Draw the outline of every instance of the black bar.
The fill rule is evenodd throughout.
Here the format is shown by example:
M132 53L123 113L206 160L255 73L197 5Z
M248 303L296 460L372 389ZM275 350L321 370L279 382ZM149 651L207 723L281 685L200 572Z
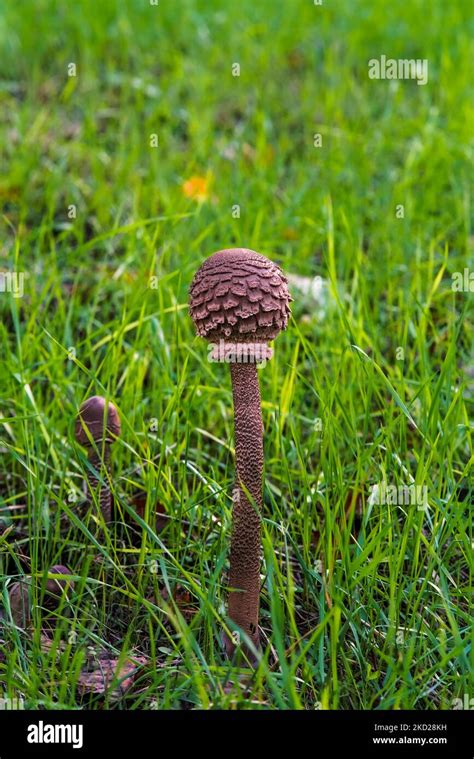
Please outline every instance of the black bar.
M332 751L327 759L332 759L344 752L363 752L362 756L416 756L423 757L452 756L460 759L473 756L472 715L470 710L433 711L278 711L26 711L20 710L0 711L0 759L14 759L25 756L96 756L98 751L107 753L107 759L125 756L135 759L136 755L189 751L212 755L228 750L245 752L248 757L256 755L257 748L265 749L274 744L279 750L278 755L289 753L317 759L323 749ZM32 739L67 738L83 746L74 749L70 743L28 743L28 735ZM57 732L56 726L65 725Z

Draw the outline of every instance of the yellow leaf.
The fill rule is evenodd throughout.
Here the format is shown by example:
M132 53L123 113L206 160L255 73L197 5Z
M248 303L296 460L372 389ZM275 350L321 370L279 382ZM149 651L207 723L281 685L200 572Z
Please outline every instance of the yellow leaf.
M209 199L209 193L211 178L209 175L203 176L194 175L184 182L182 186L182 191L185 196L199 202L203 202Z

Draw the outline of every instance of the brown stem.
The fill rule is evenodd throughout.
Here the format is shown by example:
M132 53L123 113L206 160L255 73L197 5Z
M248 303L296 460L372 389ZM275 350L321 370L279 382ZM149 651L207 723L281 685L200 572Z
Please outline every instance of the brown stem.
M229 582L231 589L229 597L229 617L253 642L258 648L259 639L258 624L260 588L261 514L263 503L262 485L263 477L263 429L259 383L256 364L230 363L231 368L235 421L235 437L237 486L234 497L232 537L231 541ZM226 640L227 653L232 653L235 647L232 641Z
M110 475L110 448L106 443L103 449L103 455L101 455L102 451L89 447L88 458L91 465L98 474L102 477L99 480L94 474L90 474L88 478L89 486L89 499L90 503L94 503L94 498L92 493L96 494L99 488L99 494L98 498L101 512L104 519L105 523L111 522L111 503L112 501L110 488L108 482ZM100 441L96 445L101 446Z

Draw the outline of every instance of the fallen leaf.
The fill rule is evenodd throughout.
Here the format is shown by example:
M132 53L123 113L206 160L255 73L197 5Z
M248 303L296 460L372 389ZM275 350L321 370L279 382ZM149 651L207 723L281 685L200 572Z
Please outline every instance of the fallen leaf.
M114 700L120 698L132 685L139 669L147 663L147 658L139 656L127 659L119 665L119 659L110 657L106 654L100 656L93 664L93 668L82 670L78 680L78 690L81 695L107 695ZM110 692L112 683L113 687Z
M210 175L202 176L194 175L184 182L182 186L182 191L185 196L199 202L203 202L209 199L209 192L211 180L210 179Z

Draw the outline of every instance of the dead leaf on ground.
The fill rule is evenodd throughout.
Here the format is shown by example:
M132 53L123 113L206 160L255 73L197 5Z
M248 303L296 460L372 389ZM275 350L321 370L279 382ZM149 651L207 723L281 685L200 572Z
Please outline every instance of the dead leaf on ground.
M121 664L119 658L113 658L106 654L102 654L87 665L78 678L78 691L81 696L92 695L107 695L113 700L120 699L133 684L136 674L147 662L146 657L138 656L126 659Z

